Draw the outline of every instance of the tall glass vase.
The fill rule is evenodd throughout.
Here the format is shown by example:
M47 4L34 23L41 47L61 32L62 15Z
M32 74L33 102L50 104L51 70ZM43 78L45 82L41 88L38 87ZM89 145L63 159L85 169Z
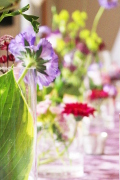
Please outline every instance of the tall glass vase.
M36 88L36 83L35 79L36 75L35 69L27 69L27 76L20 81L18 80L25 68L14 68L10 69L0 68L0 180L37 180L37 160L36 149L37 151L36 144Z
M62 126L66 127L66 131L63 133L64 141L60 141L60 138L59 141L55 134L51 134L51 132L46 129L47 130L42 130L37 134L39 134L38 139L38 180L50 180L54 179L55 180L68 179L79 178L83 176L83 158L82 137L82 127L81 122L77 122L70 116L66 116L67 120L67 127L66 124L62 124Z

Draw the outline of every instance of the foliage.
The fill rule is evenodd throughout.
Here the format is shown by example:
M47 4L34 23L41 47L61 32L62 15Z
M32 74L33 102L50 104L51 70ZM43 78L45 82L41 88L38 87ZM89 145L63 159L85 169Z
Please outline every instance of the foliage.
M14 79L13 70L10 70L9 72L1 76L0 77L0 125L1 123L0 130L0 179L6 179L4 180L13 179L19 179L19 175L23 180L27 180L31 169L33 158L33 144L34 134L33 121L32 117L25 100L18 85Z
M38 32L39 30L39 23L37 21L39 17L32 15L28 15L23 13L26 11L30 8L29 4L24 7L18 10L14 10L13 12L9 12L10 10L9 6L8 9L4 9L4 8L0 11L3 11L2 15L0 17L0 22L6 17L13 16L22 15L26 20L30 21L33 27L35 32ZM0 6L1 8L1 3ZM13 8L12 6L11 8Z

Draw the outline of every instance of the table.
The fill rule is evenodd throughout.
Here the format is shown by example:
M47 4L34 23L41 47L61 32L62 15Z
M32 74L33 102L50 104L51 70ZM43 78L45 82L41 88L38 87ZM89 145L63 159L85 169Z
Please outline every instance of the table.
M115 112L115 119L114 123L115 123L114 129L110 130L107 130L108 136L108 138L106 144L104 155L85 155L85 174L83 178L80 180L119 180L119 113L117 112ZM73 180L78 180L76 179L75 179Z

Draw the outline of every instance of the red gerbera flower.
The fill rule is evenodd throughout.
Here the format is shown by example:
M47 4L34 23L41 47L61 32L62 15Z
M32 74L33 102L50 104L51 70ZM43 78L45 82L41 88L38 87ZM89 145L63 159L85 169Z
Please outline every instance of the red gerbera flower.
M87 118L90 114L94 115L93 114L95 110L94 108L90 107L86 104L78 103L69 103L65 104L65 105L64 109L62 113L71 114L72 114L76 117L80 116L81 117L87 116Z
M90 94L89 97L90 100L92 100L104 98L108 98L109 94L103 90L95 89L93 89Z

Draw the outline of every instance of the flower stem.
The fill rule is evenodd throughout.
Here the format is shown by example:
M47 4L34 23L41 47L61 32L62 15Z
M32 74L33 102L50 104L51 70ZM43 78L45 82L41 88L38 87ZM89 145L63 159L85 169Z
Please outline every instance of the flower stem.
M7 69L9 66L8 55L8 45L7 48Z
M28 71L28 70L32 65L32 63L31 63L27 65L24 70L22 74L18 80L17 82L19 85L21 81L25 76Z
M92 28L91 33L94 32L96 32L97 26L100 19L105 9L106 8L104 8L101 6L98 11L94 19Z
M64 155L64 154L68 149L72 143L75 137L76 137L77 129L77 123L76 125L73 137L70 141L69 143L61 153L58 153L60 154L56 157L51 158L44 160L40 162L40 159L38 165L39 166L44 164L48 164L57 160Z

